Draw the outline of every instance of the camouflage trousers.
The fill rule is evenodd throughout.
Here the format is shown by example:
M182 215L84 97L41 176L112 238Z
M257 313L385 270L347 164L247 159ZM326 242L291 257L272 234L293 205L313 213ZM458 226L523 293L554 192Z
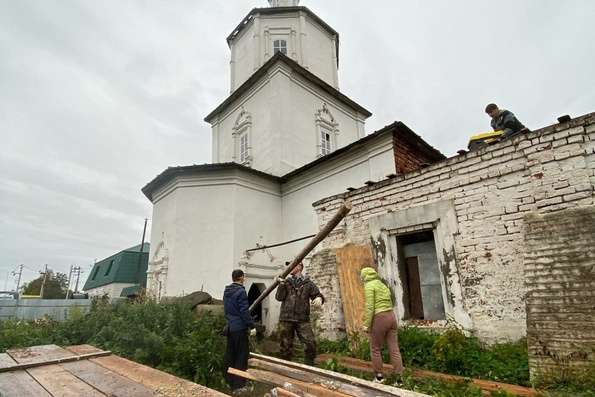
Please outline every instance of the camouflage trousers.
M314 360L316 356L316 344L315 337L309 322L293 322L281 321L279 324L281 341L280 345L281 349L280 353L282 358L291 362L293 355L293 348L294 338L296 334L299 339L304 345L305 363L309 365L314 365Z

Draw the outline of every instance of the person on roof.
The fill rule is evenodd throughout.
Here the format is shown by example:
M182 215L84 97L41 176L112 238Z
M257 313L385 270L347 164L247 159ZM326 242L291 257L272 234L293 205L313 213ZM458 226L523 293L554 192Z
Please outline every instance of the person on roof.
M310 322L310 305L317 307L321 307L324 302L324 298L315 284L310 278L302 273L303 269L303 263L299 263L286 279L278 278L279 284L276 294L276 299L282 303L280 311L279 321L281 344L281 357L286 360L291 361L293 354L293 341L296 334L305 347L305 363L313 366L316 355L316 346L315 337Z
M526 127L517 119L513 113L507 110L500 110L497 105L493 103L486 105L485 111L491 118L491 126L494 131L502 131L504 139L519 133L528 131Z
M245 279L245 273L241 270L237 269L232 272L232 283L225 288L223 299L225 317L227 321L225 333L227 337L227 345L224 364L225 370L225 378L231 388L234 395L243 392L246 388L246 380L240 377L226 373L229 367L244 371L248 368L249 348L249 335L255 335L254 323L249 311L249 302L247 294L244 287Z
M398 343L397 330L397 322L395 314L393 310L393 304L390 290L379 277L376 271L370 267L366 267L361 270L361 279L364 284L365 306L363 326L363 331L369 335L372 364L375 374L375 381L379 383L384 383L383 366L381 351L384 344L386 341L390 355L390 360L395 374L402 374L404 370L400 351Z

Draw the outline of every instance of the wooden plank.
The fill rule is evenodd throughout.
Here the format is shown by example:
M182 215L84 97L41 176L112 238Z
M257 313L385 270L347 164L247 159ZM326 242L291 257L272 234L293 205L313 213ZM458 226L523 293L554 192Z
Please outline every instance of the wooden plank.
M373 258L371 248L367 245L348 245L344 247L337 249L336 254L337 270L339 281L345 321L348 334L360 332L363 324L364 302L364 291L362 282L360 278L361 269L365 267L372 267L376 268Z
M247 373L251 375L258 381L262 381L280 387L290 387L290 385L303 391L314 395L318 397L350 397L352 396L336 391L332 390L322 386L300 381L271 372L254 369L248 369Z
M76 361L105 356L111 355L111 351L102 351L83 355L71 355L67 357L63 358L54 359L46 361L37 361L29 363L23 364L15 364L11 366L4 367L0 367L0 373L5 372L20 370L25 370L37 367L45 366L49 366L62 363Z
M64 369L101 392L111 397L139 397L158 396L154 392L146 387L88 360L71 362L60 364Z
M160 395L176 397L180 395L189 396L207 396L222 397L226 396L225 394L174 376L147 366L113 355L112 356L93 359L91 361L105 368L143 385L159 393ZM93 346L89 345L66 346L66 349L76 354L89 354L100 350Z
M0 396L5 397L23 397L36 396L43 397L51 397L51 395L46 391L28 374L24 371L16 371L8 373L0 373ZM11 366L17 363L7 354L3 352L0 356L0 366Z
M27 364L38 363L51 360L67 358L73 355L66 350L56 345L43 345L41 346L37 346L25 348L9 349L6 352L19 364Z
M0 353L0 369L9 367L14 365L17 363L6 353Z
M251 353L249 357L259 359L292 368L300 369L323 376L324 376L349 384L357 385L376 390L390 393L395 396L406 397L428 397L427 395L409 391L386 385L376 383L355 377L315 367L305 365L259 354Z
M408 299L409 303L409 310L410 318L415 319L423 319L424 315L419 268L418 257L407 257L406 259L408 287L409 293Z
M499 391L503 390L516 395L524 397L531 397L539 395L539 392L535 389L517 385L513 385L486 380L475 379L454 375L439 373L431 371L417 369L412 371L414 377L435 379L443 381L456 383L461 382L463 383L470 382L484 391L488 392ZM341 365L347 368L364 372L374 373L371 362L348 357L342 357L324 354L326 355L320 355L316 358L316 362L323 362L329 359L335 359ZM385 371L393 370L391 366L384 364Z
M15 371L0 374L0 396L5 397L53 397L25 371Z
M54 397L78 397L82 396L89 397L105 397L106 395L96 390L67 371L59 365L46 366L33 368L26 371Z
M300 395L293 393L285 389L279 387L275 387L271 392L273 397L301 397Z
M145 386L157 392L161 395L168 397L177 397L181 395L193 397L211 396L216 397L225 397L225 394L177 377L144 365L139 364L115 355L90 360L105 368ZM77 354L89 354L102 351L91 345L66 346L67 351Z
M249 366L252 368L273 372L284 376L304 382L312 383L356 397L389 397L394 395L392 393L384 392L348 383L340 382L331 378L323 376L303 370L280 365L257 359L249 359Z

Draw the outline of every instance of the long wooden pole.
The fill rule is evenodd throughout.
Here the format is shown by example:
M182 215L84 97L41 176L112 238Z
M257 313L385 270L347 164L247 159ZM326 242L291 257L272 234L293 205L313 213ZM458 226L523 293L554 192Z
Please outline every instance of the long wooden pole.
M278 277L284 278L288 276L298 264L300 264L303 260L323 239L327 237L330 233L350 211L352 207L350 202L345 202L336 214L331 219L314 237L302 250ZM277 288L279 281L275 278L274 282L253 302L249 309L250 313L273 291Z

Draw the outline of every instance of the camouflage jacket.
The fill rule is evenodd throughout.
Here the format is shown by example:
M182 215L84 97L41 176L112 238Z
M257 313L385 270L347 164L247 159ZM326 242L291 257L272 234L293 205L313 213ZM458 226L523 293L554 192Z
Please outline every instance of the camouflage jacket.
M280 312L279 321L298 322L308 322L310 319L310 302L319 296L324 300L323 296L316 285L306 276L299 278L293 276L289 276L284 283L279 284L276 294L276 300L282 302Z

